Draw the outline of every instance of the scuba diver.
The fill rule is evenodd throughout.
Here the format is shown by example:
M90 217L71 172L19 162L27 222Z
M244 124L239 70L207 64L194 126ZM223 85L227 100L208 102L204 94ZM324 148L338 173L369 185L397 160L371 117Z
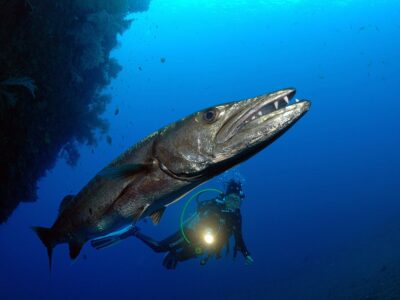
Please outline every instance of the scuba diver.
M130 236L134 236L150 247L153 251L167 253L163 261L163 266L169 269L175 269L178 263L193 258L202 257L200 264L205 265L214 254L217 259L221 258L221 251L226 246L226 255L230 254L229 239L233 234L235 242L233 256L235 259L239 250L245 258L247 264L253 263L253 259L250 254L244 242L242 234L242 219L240 209L244 196L241 182L231 179L227 184L225 193L220 193L218 197L200 202L198 198L201 192L197 194L197 212L184 223L181 229L167 238L161 241L157 241L141 232L137 227L132 225L125 232L96 239L91 242L94 248L99 249L110 246Z

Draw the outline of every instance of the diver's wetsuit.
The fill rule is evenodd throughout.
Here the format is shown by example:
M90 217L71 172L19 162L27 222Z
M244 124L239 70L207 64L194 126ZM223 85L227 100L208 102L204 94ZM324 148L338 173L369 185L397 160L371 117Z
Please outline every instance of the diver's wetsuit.
M229 237L233 234L235 240L234 251L234 258L238 252L236 251L241 251L244 257L249 256L250 254L244 242L242 234L242 218L240 208L233 211L226 209L223 203L219 202L218 199L213 199L211 200L200 203L198 210L200 219L204 218L205 220L209 215L213 219L216 224L220 223L219 224L218 240L220 241L217 245L216 253L217 257L220 257L220 252L224 245L228 245L229 241ZM229 251L229 247L227 247L227 251Z
M166 256L163 261L163 265L168 269L174 269L178 262L186 260L197 256L196 249L189 244L183 237L181 232L177 230L177 232L165 239L161 241L157 241L149 236L145 235L140 232L136 232L135 236L142 241L154 251L159 253L162 252L169 252ZM191 229L185 229L189 231Z
M245 257L250 255L244 242L242 234L242 218L239 208L234 211L226 210L224 204L215 199L199 202L198 213L198 222L192 227L185 225L184 231L191 243L187 242L182 235L181 231L178 231L164 240L158 242L148 236L137 231L134 235L156 252L169 252L164 259L163 264L166 268L171 269L175 268L178 262L184 261L188 259L196 257L207 251L208 257L201 263L205 263L214 253L218 259L221 257L221 250L226 244L227 254L229 251L229 237L233 234L235 239L234 254L235 258L237 251L241 251ZM217 239L213 245L205 246L198 233L206 228L211 228L216 234Z

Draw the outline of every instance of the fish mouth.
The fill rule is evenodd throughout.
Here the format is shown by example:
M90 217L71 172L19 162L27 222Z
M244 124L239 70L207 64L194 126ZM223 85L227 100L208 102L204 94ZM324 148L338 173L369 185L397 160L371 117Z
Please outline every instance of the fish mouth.
M294 104L289 103L294 97L296 90L293 88L287 88L268 94L237 102L238 110L225 124L221 129L217 136L217 143L223 144L242 131L253 130L263 127L266 127L269 122L285 114L290 115L286 118L290 121L293 119L297 119L305 113L310 108L310 102L306 100L300 100L296 99ZM264 135L261 131L259 135Z

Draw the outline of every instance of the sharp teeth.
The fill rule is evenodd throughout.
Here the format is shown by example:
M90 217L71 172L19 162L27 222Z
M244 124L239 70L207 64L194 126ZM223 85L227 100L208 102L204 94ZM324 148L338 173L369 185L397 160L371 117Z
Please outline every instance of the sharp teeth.
M295 102L299 102L300 100L299 99L295 99Z
M284 100L287 104L289 103L289 99L288 96L286 96L285 95Z
M258 116L262 116L262 112L260 111L258 111Z
M276 111L278 108L278 101L275 101L274 104Z

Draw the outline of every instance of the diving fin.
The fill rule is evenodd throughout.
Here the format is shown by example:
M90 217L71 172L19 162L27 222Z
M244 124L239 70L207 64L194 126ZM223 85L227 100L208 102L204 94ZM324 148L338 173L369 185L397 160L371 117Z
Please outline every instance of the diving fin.
M111 179L126 179L131 177L139 172L140 172L148 168L149 164L127 164L117 167L107 167L98 173L99 176L104 177Z
M117 233L95 239L91 241L91 246L98 250L104 248L114 245L122 240L127 238L131 236L135 236L139 230L138 227L132 225L132 226L123 232L121 233Z
M47 249L48 258L49 264L49 271L51 271L52 263L52 251L56 244L56 236L51 228L37 227L32 227L32 228L38 236L39 238Z
M95 239L91 241L91 246L98 250L104 248L114 245L119 242L121 241L120 236L118 235L115 235L111 236Z
M150 216L151 219L154 225L157 225L160 221L163 214L166 208L164 207L158 210L153 212Z

